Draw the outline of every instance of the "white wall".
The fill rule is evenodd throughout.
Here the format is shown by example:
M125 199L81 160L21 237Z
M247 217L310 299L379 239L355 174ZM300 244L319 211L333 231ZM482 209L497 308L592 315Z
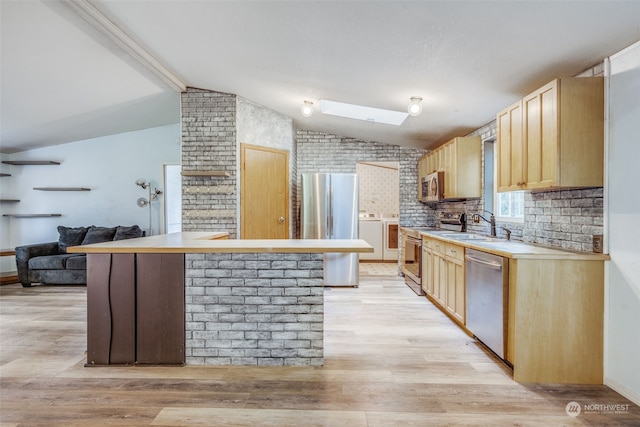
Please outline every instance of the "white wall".
M611 261L607 263L606 279L605 332L605 383L640 406L640 199L639 194L640 170L638 164L640 152L640 41L634 45L610 58L609 103L608 151L609 155L606 194L608 198L608 242Z
M51 160L60 162L60 166L13 166L3 165L2 171L12 173L11 177L1 178L2 198L13 197L20 199L20 203L15 204L1 203L2 213L61 213L62 217L44 218L2 218L0 244L4 248L20 245L58 240L57 225L86 226L90 225L109 226L137 224L149 234L149 209L137 207L136 201L140 197L148 197L148 192L135 184L136 180L142 178L150 181L153 187L163 188L163 163L180 164L180 125L170 125L37 149L3 156L3 160ZM153 204L152 212L153 234L161 233L163 229L164 198L160 196L160 201ZM32 187L89 187L91 192L61 192L35 191Z

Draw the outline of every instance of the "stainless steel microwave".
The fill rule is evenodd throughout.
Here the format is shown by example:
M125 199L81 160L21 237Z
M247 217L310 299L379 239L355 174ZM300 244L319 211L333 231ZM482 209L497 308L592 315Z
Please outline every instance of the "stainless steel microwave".
M421 182L422 196L422 202L436 202L442 200L444 197L444 171L437 171L423 177Z

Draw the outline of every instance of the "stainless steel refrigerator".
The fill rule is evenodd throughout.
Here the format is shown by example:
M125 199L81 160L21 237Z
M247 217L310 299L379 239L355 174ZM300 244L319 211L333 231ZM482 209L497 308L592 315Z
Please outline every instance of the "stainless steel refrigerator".
M301 238L306 239L358 239L358 174L336 173L314 173L312 174L302 174L301 190L302 194L301 207ZM326 253L324 257L324 286L359 286L358 253Z

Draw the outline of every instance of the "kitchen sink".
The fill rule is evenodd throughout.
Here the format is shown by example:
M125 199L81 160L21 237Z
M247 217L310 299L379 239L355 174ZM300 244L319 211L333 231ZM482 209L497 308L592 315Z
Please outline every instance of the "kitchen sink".
M495 241L500 240L493 237L482 235L475 234L471 233L453 233L451 234L441 234L442 237L460 240L486 241Z

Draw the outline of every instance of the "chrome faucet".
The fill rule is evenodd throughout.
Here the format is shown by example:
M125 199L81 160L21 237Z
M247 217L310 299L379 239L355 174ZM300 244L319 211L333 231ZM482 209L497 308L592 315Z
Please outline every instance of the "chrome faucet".
M490 214L490 219L488 220L478 213L474 214L474 217L477 217L481 219L490 224L490 236L493 237L497 237L496 230L496 228L495 215L489 211L484 211Z

